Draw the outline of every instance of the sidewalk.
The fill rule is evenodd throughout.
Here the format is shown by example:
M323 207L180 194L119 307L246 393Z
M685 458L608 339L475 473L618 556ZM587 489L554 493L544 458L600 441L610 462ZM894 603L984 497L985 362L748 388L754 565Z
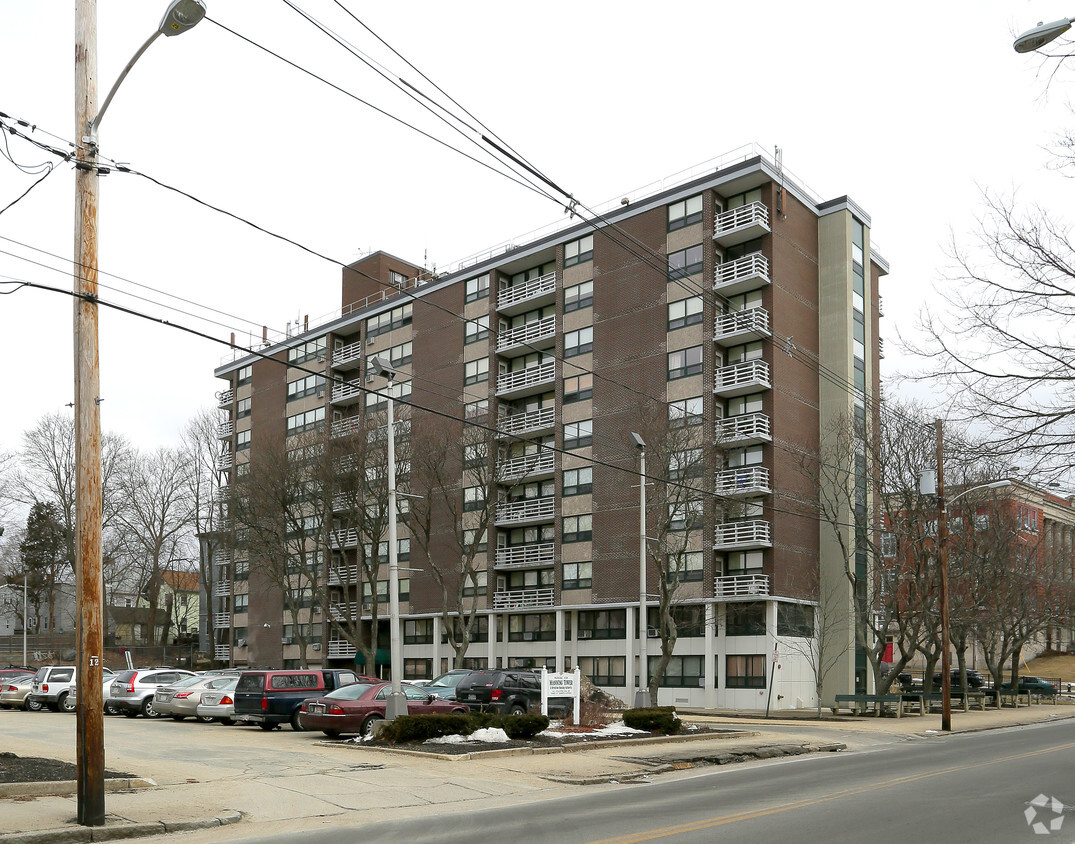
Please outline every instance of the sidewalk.
M261 834L295 832L330 826L343 826L432 812L440 814L576 795L580 788L614 789L620 783L655 776L679 776L672 768L690 767L688 759L725 756L760 748L811 746L813 750L838 743L854 751L901 741L941 739L939 714L893 718L829 716L820 721L797 712L767 719L722 712L692 710L680 712L686 722L719 726L734 732L727 738L689 738L681 742L639 745L595 745L579 751L520 755L492 755L462 760L381 751L353 744L325 744L315 767L300 764L289 770L261 771L252 763L235 768L219 764L173 766L153 777L158 787L107 794L108 824L92 831L75 825L75 797L0 798L0 814L10 835L0 835L0 844L124 839L176 830L166 841L203 844ZM966 732L1075 717L1075 706L1057 704L953 714L953 732ZM20 748L17 739L4 749L30 756L33 748ZM148 777L156 772L128 768ZM191 823L213 828L191 829Z

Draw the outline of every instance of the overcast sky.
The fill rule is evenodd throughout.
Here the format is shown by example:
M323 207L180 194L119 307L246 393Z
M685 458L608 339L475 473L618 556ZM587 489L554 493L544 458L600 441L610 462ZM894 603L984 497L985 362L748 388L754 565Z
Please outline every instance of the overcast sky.
M1044 148L1067 121L1071 74L1054 81L1047 100L1039 61L1012 52L1012 33L1072 11L1050 2L779 2L577 3L360 3L343 1L367 26L567 190L589 205L604 202L747 144L783 148L785 167L823 199L848 194L872 216L874 242L892 267L883 285L884 376L912 366L896 349L896 329L907 331L942 280L947 241L970 239L984 186L1062 209L1069 203L1070 184L1047 170ZM471 254L563 218L557 205L429 140L230 33L223 26L438 137L477 152L300 17L282 0L208 0L209 18L184 36L158 40L136 65L111 105L100 132L100 153L341 263L375 248L446 270ZM325 315L340 306L340 267L136 176L114 172L101 180L99 239L102 297L227 340L231 332L285 331L288 320ZM174 443L184 422L223 385L212 376L225 347L104 308L100 316L103 426L145 448ZM0 111L39 127L33 137L62 146L74 137L73 0L0 0ZM22 431L72 400L71 298L24 287L0 300L0 333L7 411L0 415L0 450L17 448ZM73 234L74 169L61 161L52 174L0 218L0 280L22 279L69 289ZM166 0L98 0L99 98L160 20ZM352 44L416 84L418 77L330 0L294 0ZM37 180L0 158L0 209ZM56 159L10 136L9 153L23 166Z

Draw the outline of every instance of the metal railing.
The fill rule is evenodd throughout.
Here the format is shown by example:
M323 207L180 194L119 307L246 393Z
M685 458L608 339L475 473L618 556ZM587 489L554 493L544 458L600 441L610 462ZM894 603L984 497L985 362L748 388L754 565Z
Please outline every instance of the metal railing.
M499 482L513 482L532 474L547 473L555 470L555 452L542 449L539 453L525 455L500 461L496 465L496 477Z
M329 569L327 581L329 585L340 585L357 584L359 581L359 566L356 564L345 566L333 566Z
M763 388L770 388L770 371L769 364L763 360L753 360L722 367L716 371L714 391L718 391L751 385L756 385Z
M716 268L714 288L718 290L724 286L742 281L751 278L759 278L769 282L769 262L762 252L754 252L731 261L723 263Z
M507 348L522 344L531 344L542 339L555 336L556 330L556 318L554 314L501 332L497 335L496 350L500 352Z
M543 363L512 372L505 373L498 376L497 381L497 392L501 393L524 388L554 381L555 377L555 360L549 360Z
M330 639L327 644L327 656L330 658L353 658L357 652L356 646L345 640L336 640Z
M554 564L555 552L555 543L551 542L530 544L512 547L502 547L496 549L495 568L519 568L548 566Z
M554 588L546 588L498 591L493 594L493 609L514 609L538 607L550 607L554 605Z
M761 336L770 334L769 319L769 313L765 308L755 307L747 310L732 312L719 317L716 321L714 339L718 341L730 336L742 335L748 333Z
M358 531L354 528L347 529L335 530L330 532L330 544L333 549L339 549L352 547L356 547L358 543Z
M225 629L231 626L231 613L215 613L213 616L213 625L214 629Z
M234 432L234 422L230 421L219 423L217 437L220 438L229 438Z
M338 402L358 396L364 391L360 380L340 383L334 383L331 396L331 402Z
M226 661L231 659L231 649L230 645L224 644L215 644L213 650L214 658L219 661Z
M715 547L748 546L766 546L771 544L771 526L769 522L762 520L751 520L753 521L733 522L718 524L715 529Z
M332 361L334 366L339 366L353 361L361 357L363 345L361 340L357 340L334 350Z
M716 576L714 587L714 597L719 598L726 598L756 596L765 596L770 594L770 580L768 575L738 575Z
M233 466L233 454L229 452L224 454L218 455L216 462L216 467L218 471L221 471L229 469Z
M718 442L723 443L733 443L740 440L762 439L767 440L771 438L770 418L765 413L757 412L748 414L726 418L718 422L717 430Z
M555 291L556 287L556 274L552 272L535 279L531 279L525 282L503 287L498 291L497 300L497 309L506 308L532 298Z
M716 478L716 494L721 495L734 495L766 493L770 492L769 482L770 478L769 468L758 466L726 469L717 473Z
M331 430L331 437L339 437L348 436L360 432L363 426L363 421L361 416L353 416L337 420L332 423Z
M732 231L755 225L769 226L769 214L768 209L761 201L756 201L724 212L715 219L714 237L717 238Z
M506 436L521 436L534 431L550 428L555 424L555 407L544 407L535 410L498 417L497 426L499 433Z
M222 391L218 394L218 407L225 407L231 404L234 400L234 390L231 389Z
M230 580L218 580L213 583L213 597L221 597L230 596L232 593L232 584Z
M555 514L555 497L524 500L496 505L495 522L505 524L529 521L549 521L553 519Z

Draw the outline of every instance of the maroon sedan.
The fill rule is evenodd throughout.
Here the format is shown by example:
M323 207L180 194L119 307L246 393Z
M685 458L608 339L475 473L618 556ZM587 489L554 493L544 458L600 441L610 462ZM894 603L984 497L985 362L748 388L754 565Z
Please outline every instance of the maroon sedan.
M300 719L305 730L320 730L328 737L335 738L344 733L367 736L372 733L372 723L384 719L387 699L391 691L391 683L366 684L362 682L341 687L322 697L309 699L303 702ZM412 685L403 684L402 688L407 699L408 713L412 715L424 714L466 713L469 708L457 702L441 700Z

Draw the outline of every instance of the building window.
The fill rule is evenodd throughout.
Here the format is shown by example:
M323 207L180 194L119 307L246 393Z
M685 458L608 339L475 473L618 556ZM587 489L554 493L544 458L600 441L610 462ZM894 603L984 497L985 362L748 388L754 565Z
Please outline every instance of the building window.
M592 398L593 392L593 377L591 372L587 374L563 378L563 403L568 403L585 400Z
M667 357L668 363L668 374L667 378L669 381L700 374L702 370L702 348L700 345L669 353Z
M325 377L321 375L312 375L293 381L289 382L287 386L287 401L292 401L312 395L316 393L323 395L325 388Z
M563 497L585 494L592 492L592 467L583 467L583 468L564 470L562 482L562 495Z
M566 423L563 427L563 449L572 449L586 447L592 445L593 440L592 429L592 420L582 420L582 421L571 423Z
M392 381L378 391L368 390L365 395L365 413L373 413L386 406L390 395L394 400L409 397L412 393L413 386L410 381Z
M562 527L562 543L589 541L592 539L592 514L575 516L567 516L563 518Z
M726 655L726 688L735 688L766 689L766 658L764 654L756 654L752 655Z
M690 499L669 504L669 518L668 531L688 531L693 530L700 526L703 518L703 501L699 499Z
M412 362L412 342L408 341L394 346L387 350L387 356L390 362L395 368Z
M662 686L672 687L698 688L703 682L704 656L700 655L671 656L666 667L662 681ZM652 679L657 660L649 660L650 679Z
M693 246L668 254L668 280L683 279L703 271L703 249L702 244Z
M726 570L729 575L733 575L759 571L763 568L763 551L734 551L728 553L726 557Z
M626 639L626 609L617 610L583 610L578 612L578 636L579 640L588 638L601 639Z
M487 314L472 320L467 320L465 327L465 343L470 343L479 341L488 337L489 329L489 315Z
M287 436L291 436L314 428L325 421L325 407L320 407L308 411L287 417Z
M577 240L566 243L564 247L564 264L565 268L581 263L592 260L593 256L593 235L588 235Z
M470 361L465 364L465 372L464 385L471 385L489 380L488 379L489 367L489 362L488 358L482 358L474 361Z
M669 332L691 325L702 323L702 296L697 296L668 303L668 319L667 328Z
M593 343L593 326L565 333L564 338L564 357L571 357L587 353L592 351Z
M432 679L433 675L433 660L430 658L404 658L403 680L415 680Z
M668 454L668 468L669 478L674 481L680 481L688 478L699 477L703 472L704 468L702 450L701 448L673 451Z
M413 303L408 303L402 306L366 319L366 339L368 340L379 335L410 324L412 320Z
M484 442L464 444L463 455L463 462L464 468L474 468L479 467L485 463L487 458L487 447Z
M698 222L702 221L702 195L697 195L668 205L668 221L667 230L671 232Z
M765 634L765 602L753 602L751 603L729 603L726 607L726 636L759 636Z
M807 638L812 637L814 633L814 607L806 604L781 603L777 603L777 635Z
M237 432L236 451L246 450L250 448L251 436L251 430L246 430Z
M464 415L467 420L471 420L486 417L489 409L489 399L483 399L477 401L469 402L464 405Z
M239 368L236 386L240 386L252 382L252 365L249 365Z
M554 613L533 613L529 614L517 614L509 616L508 631L508 642L531 641L555 641L556 627Z
M249 417L251 414L252 399L248 397L238 401L236 411L236 418L239 419Z
M564 288L564 301L563 312L567 313L593 306L593 280Z
M464 488L464 511L478 511L484 509L485 505L485 491L483 487L477 486L473 486Z
M479 537L476 529L465 529L463 532L463 547L464 553L471 551L476 554L487 552L487 531L483 531Z
M626 662L625 657L579 657L579 668L596 686L623 686L626 682Z
M419 619L410 619L404 620L403 637L404 644L433 644L433 618L421 618Z
M314 340L311 340L289 349L287 355L287 361L289 365L301 364L311 359L316 358L323 361L326 355L326 337L321 337Z
M483 596L487 594L487 583L488 573L484 570L478 570L465 575L462 593L463 597Z
M673 619L676 624L678 638L701 638L706 636L705 606L697 604L675 606L671 607Z
M247 611L249 602L249 595L246 593L242 593L234 595L233 611L236 613L244 613Z
M676 428L693 425L702 424L704 420L703 411L703 398L698 396L668 403L668 417L669 427Z
M471 279L466 282L465 293L465 303L473 302L489 296L490 282L490 277L488 273L477 278Z
M579 562L562 564L562 577L561 588L565 590L592 588L592 562Z
M666 560L666 569L669 582L697 582L703 580L703 553L699 551L689 551L679 555L669 555Z

